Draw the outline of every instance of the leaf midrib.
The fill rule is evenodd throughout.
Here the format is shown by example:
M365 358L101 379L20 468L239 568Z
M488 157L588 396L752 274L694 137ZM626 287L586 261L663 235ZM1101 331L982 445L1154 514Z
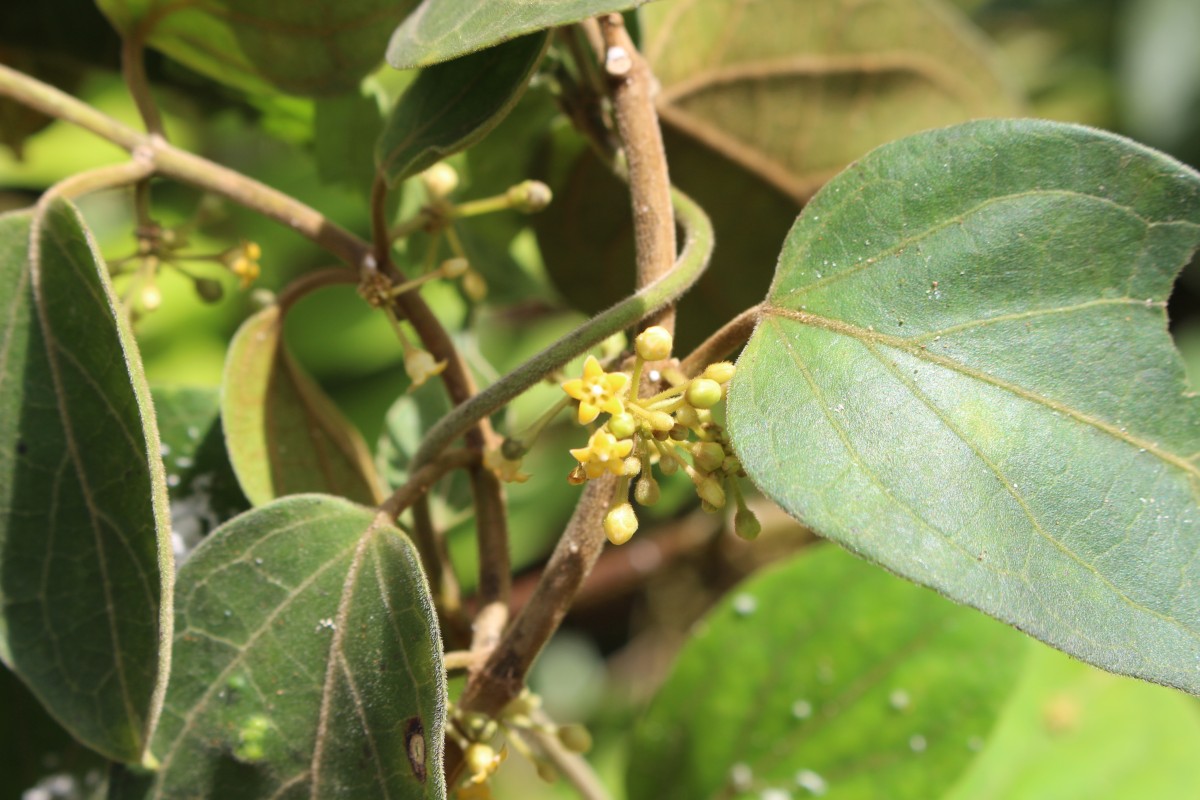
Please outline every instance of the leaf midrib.
M763 314L786 319L860 341L866 344L875 344L901 351L912 357L1006 391L1024 400L1037 404L1089 426L1131 446L1151 454L1195 479L1200 479L1200 469L1181 456L1164 449L1159 444L1134 435L1110 423L1009 381L1001 379L949 357L933 353L913 340L892 336L835 319L807 312L766 304L763 308Z

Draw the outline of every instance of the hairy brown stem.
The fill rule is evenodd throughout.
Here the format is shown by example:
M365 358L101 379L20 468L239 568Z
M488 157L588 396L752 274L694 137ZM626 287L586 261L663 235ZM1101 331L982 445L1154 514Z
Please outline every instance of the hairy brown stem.
M600 19L605 48L605 68L610 77L616 127L622 141L628 174L633 216L637 265L637 287L644 287L671 270L677 255L676 229L671 200L671 188L662 136L652 95L654 80L648 64L635 47L619 14L611 14ZM645 325L659 325L669 330L674 330L675 309L670 305L643 320Z
M743 311L711 335L680 362L680 369L686 376L694 376L710 364L723 359L747 341L757 325L762 312L762 305L758 304Z

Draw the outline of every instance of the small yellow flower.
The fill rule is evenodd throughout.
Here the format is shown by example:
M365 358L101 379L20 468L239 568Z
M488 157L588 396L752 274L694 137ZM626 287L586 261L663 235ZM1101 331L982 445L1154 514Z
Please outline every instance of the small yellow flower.
M587 424L595 420L601 411L614 415L623 413L625 408L621 397L629 383L629 376L623 373L605 373L595 356L588 356L584 365L582 378L569 380L562 384L562 389L572 398L579 401L577 418L580 424Z
M261 248L257 243L250 241L244 241L239 245L229 250L222 256L222 260L239 280L241 288L245 289L259 277L261 271L258 261L261 256Z
M411 380L413 387L418 387L424 384L428 379L437 375L444 371L447 366L447 361L436 362L431 354L424 350L414 347L405 351L404 360L405 369Z
M499 449L489 449L484 451L483 460L483 465L494 474L499 480L509 483L524 483L532 476L521 471L521 459L514 460L505 458Z
M580 463L589 479L598 478L607 471L615 475L622 475L626 473L625 458L630 454L634 443L629 439L619 440L603 428L593 433L589 440L587 447L569 450L573 457Z

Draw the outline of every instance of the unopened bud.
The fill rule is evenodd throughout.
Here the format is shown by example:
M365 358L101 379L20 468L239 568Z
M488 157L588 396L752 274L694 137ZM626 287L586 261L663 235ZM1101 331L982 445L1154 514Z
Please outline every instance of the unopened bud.
M527 180L508 189L506 193L506 197L512 209L521 213L536 213L547 207L552 199L551 189L544 182L533 180Z
M612 508L606 515L603 522L603 526L607 537L612 544L617 545L623 544L631 538L638 528L638 522L635 511L630 504L626 502Z
M585 727L579 724L568 724L557 727L557 737L564 747L571 752L582 754L588 752L593 744L591 735Z
M487 296L488 288L486 280L481 273L474 269L468 269L462 276L462 288L468 298L475 302L480 302Z
M539 778L548 783L553 783L557 781L559 777L559 773L553 765L546 761L539 759L536 762L536 768Z
M611 434L619 439L626 439L632 437L637 430L638 425L636 420L630 413L622 413L612 416L608 421L607 426Z
M725 451L720 445L714 442L699 442L692 445L692 450L695 466L705 472L713 472L720 469L725 459Z
M634 497L638 504L645 506L651 506L657 503L661 497L661 493L659 485L655 479L647 474L639 479L636 483L634 489Z
M647 418L653 428L658 431L669 432L675 425L675 421L671 415L663 412L652 411L648 413Z
M702 478L697 484L697 492L701 499L713 507L719 509L724 507L726 500L724 491L720 483L715 479L711 477Z
M744 505L740 505L735 513L734 522L734 531L737 536L748 541L753 540L761 533L761 524L754 513Z
M501 454L505 459L512 460L520 460L528 452L528 448L523 441L517 439L507 438L502 442L500 450Z
M482 775L488 775L494 767L496 756L492 747L486 744L475 742L468 746L465 755L465 759L468 769L473 776Z
M704 371L702 377L715 381L722 384L729 382L735 373L735 365L730 362L718 362L708 366Z
M207 303L215 303L220 301L223 297L223 287L221 283L210 278L197 278L194 282L194 287L196 292L200 299Z
M651 326L640 333L635 340L635 349L639 357L647 361L657 361L665 359L670 356L673 344L673 337L666 329L660 326Z
M152 283L142 288L140 295L141 305L148 311L153 311L160 307L162 300L162 296L161 291L156 284Z
M459 179L456 170L448 164L441 162L421 173L420 180L431 197L439 199L447 197L457 187Z
M723 394L721 385L712 379L702 377L693 380L686 391L685 396L689 404L698 409L710 409L721 401Z
M447 278L454 279L462 276L466 274L470 267L469 263L466 258L459 257L455 257L443 261L440 268L443 275Z

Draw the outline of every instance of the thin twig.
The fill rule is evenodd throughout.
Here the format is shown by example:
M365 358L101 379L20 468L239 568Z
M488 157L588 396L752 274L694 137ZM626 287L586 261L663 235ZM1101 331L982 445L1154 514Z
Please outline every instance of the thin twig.
M588 761L580 754L567 750L557 737L535 725L527 731L543 753L570 784L576 789L583 800L610 800L610 795ZM553 721L544 710L539 709L532 714L534 722L545 725L553 725Z
M295 303L315 290L333 285L343 285L356 283L357 279L354 274L341 267L333 267L304 274L290 282L277 296L276 303L279 307L281 314L285 314Z
M675 261L677 249L671 199L671 188L662 136L652 96L654 81L648 64L638 52L627 32L620 14L610 14L600 19L605 46L605 68L610 78L615 121L622 143L628 174L633 217L637 264L637 287L645 287L669 272ZM644 325L658 325L673 331L675 312L671 303L643 320Z
M147 132L166 138L162 117L151 93L144 62L145 23L123 37L121 57L123 78L146 128Z
M446 452L438 459L411 473L407 481L398 489L381 505L381 509L388 512L395 519L415 502L417 498L423 496L439 479L452 470L468 467L477 463L478 453L465 449Z
M684 375L694 376L710 364L723 359L748 340L759 320L762 310L762 304L758 304L741 312L711 335L680 362L680 368Z

